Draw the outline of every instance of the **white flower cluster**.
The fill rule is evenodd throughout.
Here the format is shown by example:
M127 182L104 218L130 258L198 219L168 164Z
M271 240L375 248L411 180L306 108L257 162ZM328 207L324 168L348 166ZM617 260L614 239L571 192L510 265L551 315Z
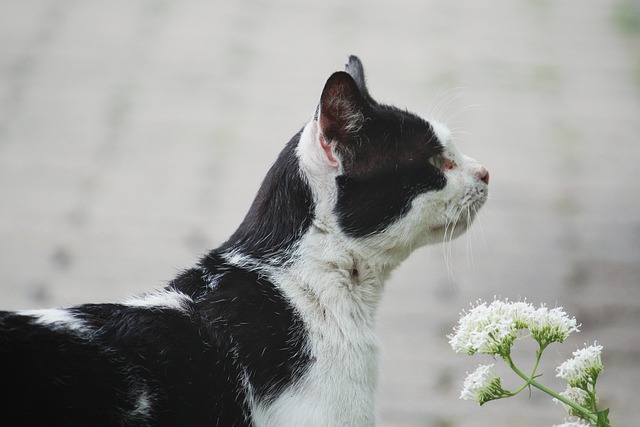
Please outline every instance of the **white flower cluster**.
M563 342L571 332L578 331L576 320L568 316L561 307L549 309L543 305L536 309L533 305L525 302L514 302L495 300L490 304L480 301L467 313L462 316L453 334L449 336L449 342L454 351L471 355L477 353L496 355L508 355L520 329L529 329L533 338L545 347L552 342Z
M560 396L578 405L586 408L590 408L592 403L595 396L592 397L588 392L580 388L568 385L564 392L559 393ZM553 401L557 404L561 404L565 409L569 415L579 417L583 415L574 408L560 400L554 397ZM597 397L595 400L597 401Z
M481 405L489 401L510 395L510 393L504 390L501 385L501 380L495 370L495 364L489 365L481 365L472 373L468 375L464 383L460 398L466 400L476 401Z
M587 392L577 387L567 386L565 392L558 393L563 397L577 404L582 406L586 406L587 402ZM557 403L563 403L556 399L553 400Z
M564 392L558 393L539 383L537 379L541 376L536 373L543 352L552 343L565 341L572 332L578 332L578 326L575 318L571 317L560 307L550 309L543 305L537 308L526 302L521 301L515 302L495 300L491 303L479 301L467 312L463 312L453 334L448 336L450 344L455 352L472 355L478 353L501 357L517 375L525 381L521 387L512 392L502 388L501 379L496 373L494 365L481 365L472 373L467 375L460 398L477 402L481 405L489 401L517 395L522 391L534 387L548 394L565 407L569 417L565 423L554 427L586 427L593 424L602 427L611 427L608 418L609 409L599 410L596 392L596 382L603 367L601 359L602 345L595 344L573 352L573 357L560 365L556 370L557 376L567 380L568 386ZM531 336L539 345L533 372L528 375L516 367L511 355L511 350L520 330L528 330Z
M552 427L589 427L592 425L582 421L569 421L559 425L555 425Z
M568 360L563 363L556 369L558 377L565 379L570 387L577 387L586 390L588 384L595 384L598 375L603 369L603 365L601 359L601 354L603 347L596 342L592 345L573 352L573 358Z
M570 333L578 331L578 326L575 318L570 318L564 310L560 307L549 309L543 305L532 312L528 320L528 327L534 339L545 346L553 342L557 342L561 343L567 339Z

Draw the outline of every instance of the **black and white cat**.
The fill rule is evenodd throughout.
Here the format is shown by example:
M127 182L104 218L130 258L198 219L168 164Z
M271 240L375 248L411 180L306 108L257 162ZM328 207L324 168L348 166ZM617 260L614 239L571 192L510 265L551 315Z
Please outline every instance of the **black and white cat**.
M464 232L487 197L489 174L485 168L457 150L446 127L373 100L367 90L361 61L351 56L344 72L336 72L328 78L313 118L288 143L268 173L244 221L228 241L170 282L165 289L116 304L86 304L64 309L0 312L0 406L3 418L24 426L85 426L112 425L141 426L365 426L375 425L374 393L377 379L376 311L386 280L394 268L418 247L451 238Z

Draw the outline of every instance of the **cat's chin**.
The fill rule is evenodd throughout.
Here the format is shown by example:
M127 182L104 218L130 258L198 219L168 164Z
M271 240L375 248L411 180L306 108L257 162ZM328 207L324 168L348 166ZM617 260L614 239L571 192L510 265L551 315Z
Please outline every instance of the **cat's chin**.
M430 243L436 243L450 241L458 237L466 232L475 219L475 215L462 215L455 223L449 222L434 226L430 228Z

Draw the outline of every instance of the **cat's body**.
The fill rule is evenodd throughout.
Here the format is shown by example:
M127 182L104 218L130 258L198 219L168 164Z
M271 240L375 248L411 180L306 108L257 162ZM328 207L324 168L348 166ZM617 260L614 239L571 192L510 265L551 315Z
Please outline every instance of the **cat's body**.
M486 169L458 152L445 128L398 109L376 103L367 92L361 62L352 56L345 72L334 73L327 81L313 119L289 142L266 177L245 220L227 242L173 280L164 290L116 304L88 304L70 308L0 313L0 364L2 383L0 403L4 417L19 419L19 425L86 425L355 426L375 425L374 395L377 377L376 309L389 273L416 248L462 234L486 199L488 176Z

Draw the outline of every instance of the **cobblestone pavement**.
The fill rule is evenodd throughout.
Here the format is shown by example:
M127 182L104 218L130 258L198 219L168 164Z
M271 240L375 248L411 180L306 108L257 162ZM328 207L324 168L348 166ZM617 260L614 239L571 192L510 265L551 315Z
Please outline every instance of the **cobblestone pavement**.
M380 100L438 116L455 130L461 149L491 169L491 198L471 232L453 243L420 250L392 276L380 311L379 328L384 349L379 394L379 417L381 426L549 426L563 422L563 409L536 391L482 407L457 399L465 371L484 361L453 354L445 339L468 302L500 296L562 306L582 322L582 331L565 344L551 347L543 363L544 381L563 390L553 368L579 346L596 339L605 347L599 393L616 426L636 426L640 417L637 390L640 379L640 186L637 179L640 143L640 2L634 0L574 2L545 0L344 2L247 1L225 2L158 0L92 2L77 0L0 0L0 307L9 309L115 300L159 286L209 248L221 243L239 223L268 167L282 147L312 113L324 81L352 52L362 57L368 72L370 91ZM530 354L521 350L516 355L526 366Z

